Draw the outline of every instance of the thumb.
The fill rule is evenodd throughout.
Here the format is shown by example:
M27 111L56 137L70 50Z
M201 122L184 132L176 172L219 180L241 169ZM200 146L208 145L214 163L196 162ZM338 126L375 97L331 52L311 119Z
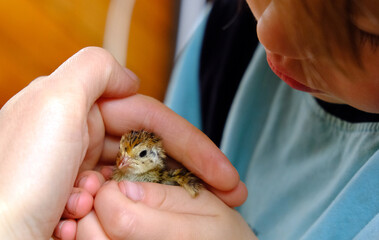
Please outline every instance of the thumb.
M196 233L207 230L198 228L205 228L206 224L198 224L216 215L213 212L217 204L223 204L219 199L205 190L201 191L198 197L192 198L185 190L180 187L163 185L152 183L142 183L122 182L118 183L111 181L104 185L101 190L97 193L94 206L95 210L100 222L108 236L112 239L170 239L176 236L185 236L185 239L196 239ZM211 204L204 204L205 201L213 200Z
M111 54L102 48L94 47L87 47L78 52L61 65L58 69L49 76L51 84L62 90L62 92L69 92L80 93L79 96L82 96L82 99L86 104L87 113L95 101L101 96L106 97L119 98L128 96L134 94L138 89L139 85L139 81L134 73L120 65Z

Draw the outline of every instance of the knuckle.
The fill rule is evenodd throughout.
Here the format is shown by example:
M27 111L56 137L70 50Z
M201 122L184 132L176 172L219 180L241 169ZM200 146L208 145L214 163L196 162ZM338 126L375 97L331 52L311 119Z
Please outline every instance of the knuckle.
M112 219L110 223L111 228L109 230L111 230L107 232L111 239L127 239L131 238L135 235L137 227L137 221L136 214L131 213L129 210L124 208L117 212Z
M91 71L100 69L105 70L105 74L108 76L111 74L112 70L117 62L110 52L104 49L99 47L86 47L81 50L77 53L77 57L81 59L82 58L88 63Z
M160 194L153 194L156 196L151 196L150 198L151 200L149 201L154 201L154 206L158 208L163 208L166 204L168 198L167 195L167 191L165 187L164 186L161 192L160 190Z
M154 183L147 183L145 186L146 193L144 197L143 202L147 205L154 208L163 209L168 209L173 206L171 199L176 199L176 198L175 194L170 193L174 190L178 190L178 188L174 186L171 186Z
M80 50L77 54L78 56L93 57L100 57L104 58L111 57L111 54L107 51L104 49L100 47L94 47L90 46L92 47L86 47Z
M98 193L96 194L95 201L95 209L100 219L104 223L103 227L108 236L112 239L128 239L132 237L136 234L136 230L138 225L138 218L136 213L132 209L125 207L125 205L121 203L115 204L114 192L111 191L113 190L108 186L114 183L112 182L99 189ZM105 210L104 204L109 205ZM104 210L106 212L104 215Z

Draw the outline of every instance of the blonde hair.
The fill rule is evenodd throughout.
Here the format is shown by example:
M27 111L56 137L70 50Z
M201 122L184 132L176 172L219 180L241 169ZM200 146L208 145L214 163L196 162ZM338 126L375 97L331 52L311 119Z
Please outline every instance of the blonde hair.
M364 71L362 63L361 48L363 41L367 41L352 23L352 15L357 7L362 7L360 1L350 0L297 0L297 4L292 1L278 1L282 10L283 18L289 21L285 25L287 31L291 37L294 44L298 43L299 48L297 48L298 53L302 56L310 60L310 64L304 65L304 70L314 76L317 75L314 66L320 61L326 62L346 75L353 74L353 70ZM378 18L379 16L372 16Z

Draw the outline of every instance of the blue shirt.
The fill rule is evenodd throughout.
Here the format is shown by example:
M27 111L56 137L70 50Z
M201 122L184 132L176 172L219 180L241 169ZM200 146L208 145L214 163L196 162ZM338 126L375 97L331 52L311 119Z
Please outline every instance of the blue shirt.
M223 135L221 148L240 173L242 180L246 183L249 193L248 199L238 210L253 229L261 240L269 239L379 239L379 156L377 152L379 148L379 123L347 123L325 112L309 94L292 89L280 80L270 69L267 63L264 48L259 46L242 80L229 114ZM198 70L201 46L205 25L205 20L199 27L179 60L173 73L166 101L167 105L201 129L201 116L198 86Z

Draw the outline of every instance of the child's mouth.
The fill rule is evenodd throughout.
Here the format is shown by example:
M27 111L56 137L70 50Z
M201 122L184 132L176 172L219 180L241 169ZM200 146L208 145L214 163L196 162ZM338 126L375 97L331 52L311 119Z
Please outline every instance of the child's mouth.
M300 83L294 79L290 77L282 71L277 68L272 62L269 55L267 55L267 61L269 65L272 70L277 76L291 87L297 90L310 93L321 93L321 91L307 87L307 86Z

